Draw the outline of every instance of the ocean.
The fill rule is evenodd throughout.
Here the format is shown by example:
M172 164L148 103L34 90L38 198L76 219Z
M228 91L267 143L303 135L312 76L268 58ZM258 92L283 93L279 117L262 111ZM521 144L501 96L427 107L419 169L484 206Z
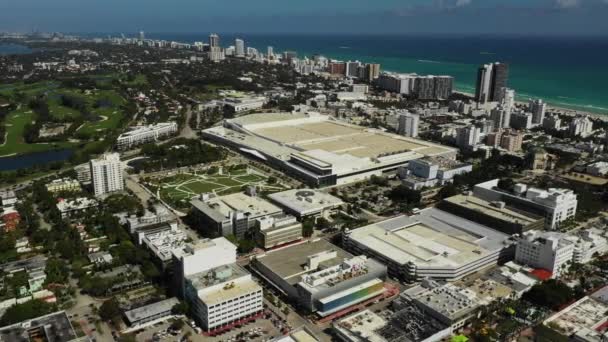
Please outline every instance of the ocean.
M446 36L351 35L317 35L243 34L237 36L245 40L246 46L252 46L265 53L267 45L273 46L276 53L286 50L296 50L300 56L318 54L337 59L381 63L383 70L424 74L447 75L454 76L456 89L465 92L474 92L477 69L480 64L498 61L510 63L509 87L515 89L518 100L525 101L531 98L541 98L555 106L608 115L608 39L604 37L550 37ZM191 42L208 40L208 34L167 34L158 33L145 35L149 38ZM222 46L232 45L236 34L220 34Z

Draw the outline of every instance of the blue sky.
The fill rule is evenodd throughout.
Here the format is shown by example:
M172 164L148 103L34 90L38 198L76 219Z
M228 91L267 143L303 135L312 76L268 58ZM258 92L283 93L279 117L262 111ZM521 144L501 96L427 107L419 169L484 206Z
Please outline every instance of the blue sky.
M133 32L143 29L149 32L190 32L289 33L393 33L398 34L439 33L466 34L608 35L608 0L29 0L0 0L0 31L29 31L36 29L43 31L84 32Z

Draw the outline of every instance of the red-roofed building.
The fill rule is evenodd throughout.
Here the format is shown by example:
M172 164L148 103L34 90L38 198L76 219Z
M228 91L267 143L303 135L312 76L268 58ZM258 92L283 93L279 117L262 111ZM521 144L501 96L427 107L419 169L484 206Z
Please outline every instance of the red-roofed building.
M4 214L1 218L3 223L4 223L3 228L6 233L14 231L17 227L20 221L20 216L18 212L12 211L14 212L9 212Z
M538 268L540 269L535 269L529 273L533 276L534 276L540 280L543 281L550 279L551 279L552 276L552 272L548 270Z

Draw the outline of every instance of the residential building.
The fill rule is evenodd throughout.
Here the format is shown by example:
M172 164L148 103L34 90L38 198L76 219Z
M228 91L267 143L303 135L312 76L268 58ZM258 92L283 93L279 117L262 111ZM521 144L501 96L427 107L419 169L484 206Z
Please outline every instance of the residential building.
M569 130L571 135L575 137L579 136L585 138L593 133L593 121L587 116L583 116L581 117L577 117L572 120L569 125Z
M446 198L436 206L440 209L481 224L509 235L516 234L520 234L528 230L543 229L544 225L544 217L525 212L512 207L507 206L505 202L490 202L476 196L474 194L468 193L469 194L458 195Z
M74 215L85 213L87 211L96 209L99 205L98 201L92 198L80 197L82 198L70 199L59 199L56 206L60 213L62 218L66 218L71 217Z
M14 208L18 201L18 199L14 191L8 190L4 191L0 191L0 209L4 210Z
M567 263L573 260L573 256L575 244L568 240L564 234L552 232L532 230L523 233L521 238L517 241L515 258L515 262L525 265L550 271L554 277L558 277L567 265Z
M78 181L71 178L63 178L61 179L56 179L45 185L47 191L52 193L64 191L69 192L74 192L82 190L80 184Z
M98 265L109 264L113 263L113 258L111 254L109 252L105 251L99 251L101 252L97 252L89 254L88 257L90 263Z
M301 240L303 236L302 233L302 225L294 216L286 215L282 216L268 216L256 219L255 230L255 238L258 245L265 249L269 249L285 245L286 244Z
M321 191L312 189L293 189L276 193L268 195L268 199L288 213L295 216L301 220L305 218L326 216L342 206L344 203L341 199Z
M418 136L419 123L420 121L419 115L415 114L407 113L399 114L399 119L398 134L408 137L412 137L414 138Z
M124 190L123 167L118 153L107 153L98 159L94 159L90 161L90 166L95 196L98 197L110 193Z
M519 130L525 130L533 128L533 114L527 112L519 111L511 114L510 119L510 123L509 127Z
M347 250L368 255L388 266L389 273L403 280L413 282L425 278L433 278L449 281L457 280L481 269L495 265L499 262L512 258L513 252L510 241L510 236L488 227L435 208L427 208L411 216L400 216L352 230L347 230L343 235L343 244Z
M547 105L543 101L542 99L538 99L536 100L530 100L528 105L529 109L533 116L532 121L533 124L536 125L544 124L545 114Z
M138 326L164 318L172 315L172 310L174 306L180 303L177 298L172 297L168 299L163 300L149 304L124 312L126 320L130 326Z
M545 217L545 227L548 229L556 229L560 223L572 217L576 214L577 204L577 196L572 190L553 188L545 190L529 187L523 184L516 184L514 192L509 192L498 188L499 179L495 179L490 181L478 184L474 188L475 195L488 201L499 201L504 202L508 205L524 211L533 213L537 215Z
M559 130L561 127L561 120L558 115L548 115L543 119L542 124L544 129L547 130Z
M491 110L490 115L490 119L494 124L494 129L496 130L510 127L511 117L511 112L501 106L499 106Z
M592 228L578 232L576 236L567 236L566 238L574 243L575 247L574 248L573 257L572 261L576 263L583 264L590 262L596 256L605 254L608 250L608 240L600 234L604 233L599 231L593 231Z
M157 141L161 138L169 136L176 133L178 129L177 123L173 122L166 122L152 125L136 127L131 130L120 135L117 139L116 145L118 149L128 149L134 146Z
M346 63L343 62L333 61L328 64L328 65L327 69L330 74L339 75L345 75L346 73Z
M258 273L279 291L298 304L308 312L318 314L321 318L384 293L384 280L386 276L386 267L374 260L363 256L355 257L325 240L317 239L259 255L253 260L252 265Z
M493 102L498 102L500 99L500 92L502 88L506 88L507 84L509 69L508 64L496 62L497 63L483 65L478 70L477 82L476 87L475 100L480 103Z
M202 196L191 201L193 214L202 229L206 229L223 236L233 235L240 239L244 238L245 234L255 226L255 220L262 217L282 214L282 210L269 202L259 197L251 196L241 193L234 194L218 197Z
M499 147L511 152L516 152L522 150L523 138L523 133L521 132L509 129L504 130L500 129L495 132L491 133L486 136L486 144L490 146Z
M77 176L77 180L82 184L90 184L92 180L91 170L90 163L84 163L86 164L81 164L74 167L74 171L76 172Z
M245 57L245 45L244 40L238 38L236 39L235 40L235 56L238 57Z
M600 176L602 177L608 175L608 162L603 161L600 161L593 163L586 166L586 173L596 176Z
M481 128L472 125L470 126L462 127L457 129L457 133L456 142L457 146L463 149L468 150L472 150L480 143L481 139Z

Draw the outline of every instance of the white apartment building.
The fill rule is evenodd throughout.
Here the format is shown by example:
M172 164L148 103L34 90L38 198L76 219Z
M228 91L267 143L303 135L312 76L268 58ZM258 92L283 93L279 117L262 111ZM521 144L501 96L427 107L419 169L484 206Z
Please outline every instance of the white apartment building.
M593 122L587 116L580 117L574 118L571 122L569 126L570 134L573 136L577 136L586 137L590 135L593 131Z
M567 238L575 244L573 256L573 262L578 263L586 263L592 260L596 254L600 255L608 252L608 240L604 237L591 230L584 230L577 235L579 236L572 236Z
M566 268L566 263L573 260L575 244L567 238L565 234L535 230L531 230L523 233L522 237L518 240L516 245L515 262L526 265L531 267L544 269L552 272L552 277L557 277Z
M559 130L561 127L561 119L556 115L548 115L543 119L542 124L544 129L549 130Z
M100 196L111 192L122 191L124 187L123 170L121 161L118 153L112 153L108 154L104 154L100 159L94 159L90 161L90 166L95 196Z
M165 122L152 125L137 127L130 131L122 134L117 139L117 149L127 149L134 146L156 141L161 137L168 136L177 132L178 128L177 123L173 122Z
M526 211L541 215L545 217L545 227L549 229L555 229L562 222L574 216L576 213L578 201L577 196L573 191L568 189L552 188L545 190L531 187L529 188L524 184L516 184L514 192L510 193L498 188L499 179L495 179L490 181L478 184L474 188L474 192L476 196L488 201L501 201Z
M47 191L52 193L62 191L78 191L81 189L80 184L78 181L71 178L63 178L61 179L56 179L45 185Z
M539 99L537 100L530 100L529 103L529 109L533 116L532 122L536 125L543 124L544 119L546 110L547 104L542 101L544 100Z
M409 113L399 114L398 129L398 134L408 137L414 137L414 138L418 136L419 119L419 115Z
M481 142L481 128L474 126L468 126L466 127L458 128L457 131L456 143L458 147L465 149L472 149Z

